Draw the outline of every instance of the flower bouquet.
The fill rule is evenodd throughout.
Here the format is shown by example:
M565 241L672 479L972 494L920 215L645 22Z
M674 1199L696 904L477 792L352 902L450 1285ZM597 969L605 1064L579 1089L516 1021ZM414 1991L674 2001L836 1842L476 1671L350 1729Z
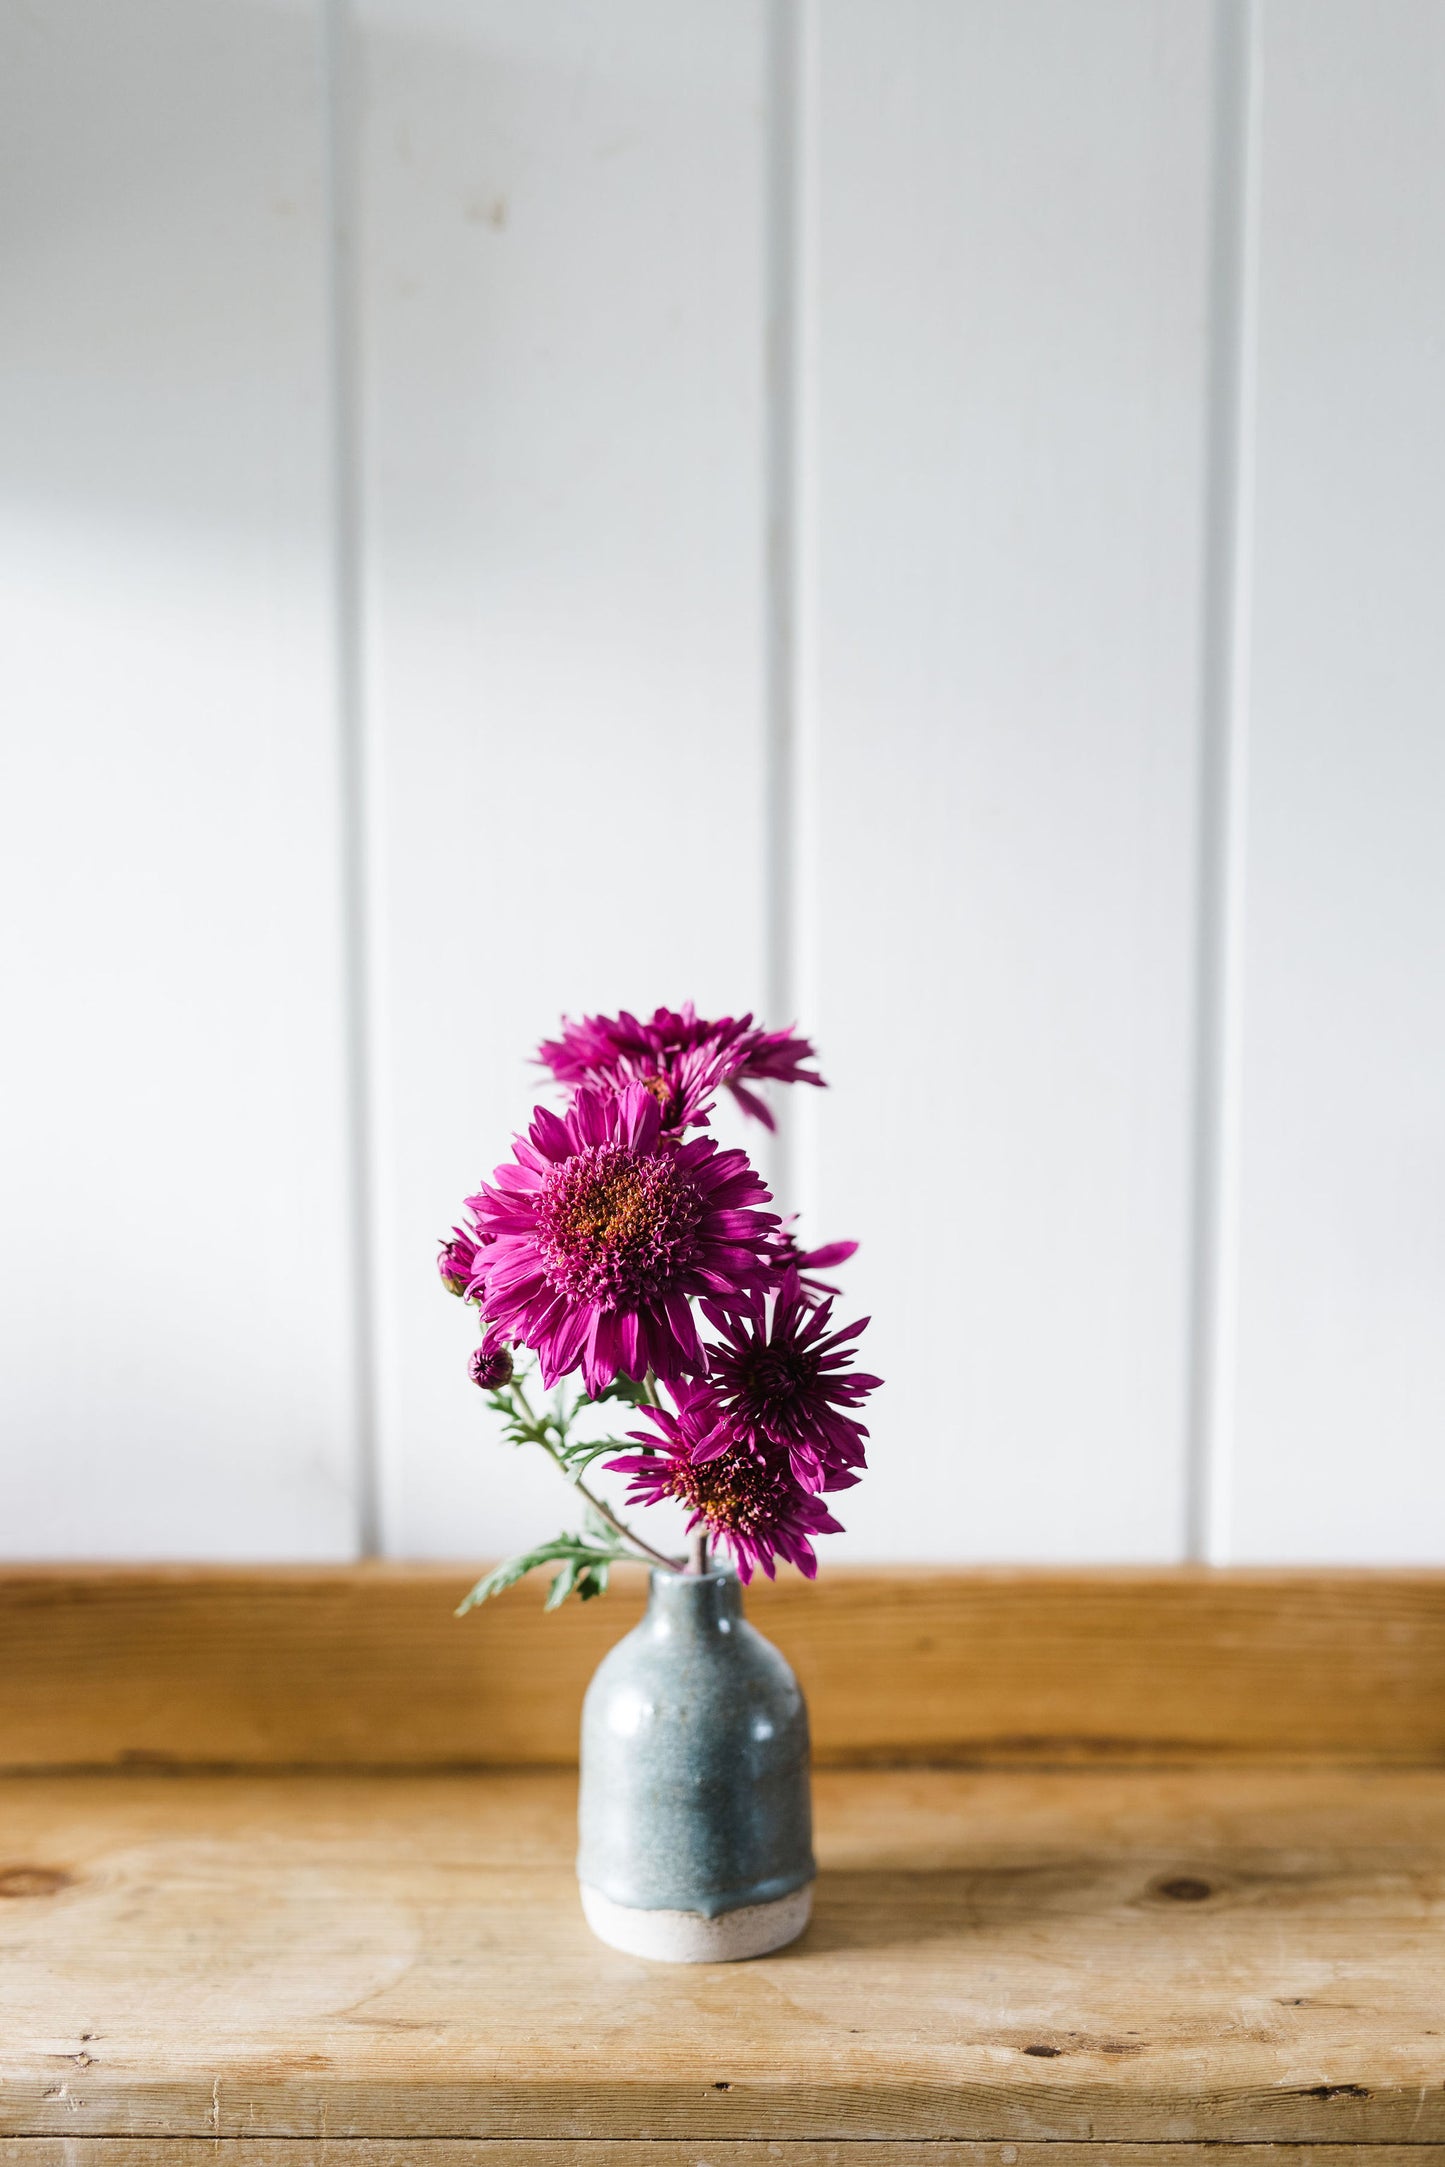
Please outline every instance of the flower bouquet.
M647 1954L690 1959L762 1953L802 1931L813 1872L808 1814L806 1709L787 1665L741 1618L739 1586L782 1559L814 1577L814 1537L841 1530L825 1499L859 1481L868 1433L856 1412L880 1381L852 1367L866 1319L835 1329L830 1271L854 1253L852 1241L805 1248L742 1149L723 1148L707 1133L720 1092L770 1129L767 1083L823 1085L806 1038L755 1027L751 1015L708 1022L687 1007L566 1022L538 1056L569 1096L561 1112L539 1106L509 1158L465 1205L469 1222L441 1246L442 1282L475 1309L481 1336L469 1365L511 1444L537 1446L557 1464L582 1503L581 1525L508 1560L480 1580L461 1607L471 1609L541 1566L555 1566L546 1606L603 1593L612 1564L634 1558L654 1566L648 1617L601 1665L584 1709L581 1878L588 1917L603 1938ZM686 1514L687 1555L675 1557L643 1536L588 1478L596 1462L628 1479L625 1512L670 1500Z

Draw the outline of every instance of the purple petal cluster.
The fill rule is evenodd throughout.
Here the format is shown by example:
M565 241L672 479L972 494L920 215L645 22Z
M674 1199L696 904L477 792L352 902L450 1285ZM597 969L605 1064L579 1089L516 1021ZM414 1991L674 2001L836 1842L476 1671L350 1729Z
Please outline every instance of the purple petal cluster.
M804 1083L823 1088L825 1081L819 1073L803 1068L803 1062L817 1057L810 1042L786 1029L770 1032L760 1029L746 1029L737 1047L738 1063L727 1078L728 1088L739 1105L771 1131L777 1126L767 1103L747 1087L748 1082Z
M798 1273L801 1287L816 1298L838 1294L841 1289L817 1276L819 1272L828 1271L849 1260L857 1252L857 1241L840 1241L805 1250L796 1238L790 1220L780 1229L776 1245L776 1253L781 1270L795 1269Z
M793 1481L785 1468L756 1454L734 1436L708 1387L673 1387L676 1412L660 1407L639 1410L653 1430L632 1435L644 1451L607 1462L609 1467L630 1476L629 1501L647 1503L672 1500L688 1510L688 1529L701 1525L731 1552L740 1578L747 1583L758 1566L772 1579L778 1557L792 1564L808 1578L816 1577L817 1561L810 1537L842 1530L821 1500Z
M832 1298L815 1302L804 1292L796 1269L790 1269L769 1302L760 1292L732 1313L706 1301L703 1311L722 1337L709 1356L709 1380L734 1434L759 1455L785 1461L796 1479L811 1490L834 1491L855 1485L866 1462L866 1427L852 1414L882 1380L849 1368L868 1318L831 1332Z
M732 1311L705 1300L702 1311L722 1336L710 1349L707 1380L671 1390L675 1408L642 1409L655 1434L633 1432L630 1440L647 1450L607 1463L632 1478L631 1497L647 1503L669 1497L689 1509L688 1527L704 1525L712 1539L729 1548L744 1582L758 1565L771 1578L779 1555L811 1577L817 1568L810 1536L841 1529L823 1502L823 1494L854 1485L865 1462L866 1429L852 1413L881 1381L851 1368L855 1341L868 1320L831 1332L831 1300L813 1301L791 1267L771 1294L756 1293Z
M623 1011L617 1017L585 1016L578 1022L563 1018L560 1039L543 1041L537 1057L559 1081L572 1086L587 1084L618 1090L640 1082L657 1095L667 1128L705 1124L719 1088L727 1088L744 1111L772 1130L775 1125L771 1111L748 1082L806 1083L821 1087L825 1079L802 1064L817 1058L811 1043L787 1030L770 1031L754 1026L752 1014L709 1021L698 1017L692 1002L677 1011L659 1007L648 1021Z
M515 1141L513 1156L468 1204L482 1242L470 1288L490 1324L537 1353L546 1386L579 1366L589 1395L603 1390L619 1374L673 1381L697 1375L707 1366L690 1304L706 1297L725 1314L771 1281L777 1216L764 1210L769 1193L741 1150L721 1150L710 1137L684 1141L663 1129L660 1103L643 1085L631 1085L618 1094L583 1085L564 1116L537 1108L529 1133Z
M444 1286L476 1305L484 1332L469 1372L484 1390L505 1390L517 1347L535 1352L545 1387L576 1371L593 1398L622 1376L646 1386L635 1452L610 1461L639 1504L672 1500L730 1554L743 1581L783 1560L814 1576L816 1535L841 1531L823 1499L860 1479L868 1433L857 1412L880 1380L853 1367L864 1320L836 1330L831 1322L836 1287L817 1275L847 1261L857 1244L842 1241L807 1249L768 1206L773 1199L745 1154L700 1134L722 1089L770 1129L774 1119L753 1085L766 1082L822 1084L808 1039L755 1026L751 1015L704 1020L692 1006L562 1022L560 1037L543 1043L539 1059L572 1094L562 1114L539 1107L507 1160L467 1203L470 1225L454 1228L437 1261Z

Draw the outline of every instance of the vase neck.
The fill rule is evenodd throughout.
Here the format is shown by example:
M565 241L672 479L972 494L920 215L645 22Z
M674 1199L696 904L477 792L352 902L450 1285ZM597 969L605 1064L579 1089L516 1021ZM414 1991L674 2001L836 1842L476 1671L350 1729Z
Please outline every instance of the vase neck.
M719 1568L698 1575L658 1570L652 1571L646 1623L658 1634L708 1637L729 1633L742 1614L740 1583L733 1572Z

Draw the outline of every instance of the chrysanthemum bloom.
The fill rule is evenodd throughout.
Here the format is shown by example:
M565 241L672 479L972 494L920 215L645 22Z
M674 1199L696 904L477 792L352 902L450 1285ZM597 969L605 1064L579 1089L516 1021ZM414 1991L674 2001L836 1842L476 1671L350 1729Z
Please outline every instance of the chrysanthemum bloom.
M866 1326L867 1318L830 1334L832 1300L815 1304L803 1293L796 1269L788 1271L772 1302L771 1318L763 1294L752 1296L742 1311L727 1312L707 1301L702 1306L724 1342L709 1349L709 1377L734 1433L764 1457L784 1454L798 1483L811 1490L833 1491L853 1485L865 1463L866 1428L850 1414L882 1380L847 1368L857 1352L851 1344Z
M770 1110L747 1086L747 1079L824 1085L822 1076L801 1066L816 1055L810 1043L785 1031L769 1032L754 1026L751 1014L709 1021L699 1018L690 1001L679 1012L660 1007L647 1022L625 1011L615 1018L585 1016L579 1023L563 1018L561 1039L542 1043L538 1058L561 1082L577 1085L588 1082L619 1090L634 1081L647 1081L663 1105L665 1125L679 1128L705 1120L716 1089L726 1086L743 1109L771 1129L775 1126Z
M708 1042L666 1056L618 1054L595 1079L597 1087L619 1092L635 1082L648 1090L658 1103L664 1129L679 1131L691 1126L707 1125L718 1092L727 1076L727 1055Z
M475 1275L478 1250L476 1242L460 1228L454 1228L451 1238L442 1243L438 1259L438 1270L443 1284L454 1296L464 1296Z
M712 1540L729 1548L741 1581L749 1582L756 1566L773 1579L777 1556L793 1564L808 1578L816 1577L817 1563L810 1536L843 1531L821 1500L798 1485L785 1467L761 1459L728 1432L716 1399L705 1387L672 1387L678 1412L648 1407L638 1410L653 1426L654 1434L631 1432L631 1440L650 1449L607 1462L609 1468L630 1476L628 1501L652 1504L670 1498L689 1510L688 1529L703 1525Z
M500 1389L511 1381L515 1369L509 1347L489 1335L473 1352L469 1362L469 1373L473 1382L484 1390L492 1391Z
M579 1022L563 1017L561 1039L541 1043L537 1057L562 1082L570 1084L609 1080L616 1064L623 1060L651 1060L654 1064L703 1047L715 1052L732 1046L751 1022L751 1017L710 1022L699 1018L691 1002L678 1012L659 1007L646 1022L624 1010L615 1018L599 1016L583 1017Z
M516 1139L513 1160L495 1170L494 1183L466 1201L487 1248L471 1285L491 1326L536 1351L546 1387L580 1365L588 1394L601 1392L619 1372L638 1380L650 1369L667 1381L698 1374L706 1365L689 1302L704 1295L728 1315L777 1276L771 1251L779 1219L758 1207L771 1201L761 1179L740 1150L721 1151L710 1137L684 1142L664 1132L657 1098L634 1084L619 1094L582 1086L565 1117L538 1107L528 1136Z

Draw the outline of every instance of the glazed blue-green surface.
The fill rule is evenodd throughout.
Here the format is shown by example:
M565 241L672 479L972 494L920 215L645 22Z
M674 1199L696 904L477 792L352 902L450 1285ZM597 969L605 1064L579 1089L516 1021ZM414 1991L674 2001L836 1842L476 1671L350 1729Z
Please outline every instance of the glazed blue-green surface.
M709 1917L786 1895L813 1878L807 1713L803 1696L785 1659L743 1619L739 1584L732 1572L717 1571L691 1576L655 1570L645 1619L606 1656L588 1688L582 1724L579 1878L617 1903L644 1909L684 1909Z

